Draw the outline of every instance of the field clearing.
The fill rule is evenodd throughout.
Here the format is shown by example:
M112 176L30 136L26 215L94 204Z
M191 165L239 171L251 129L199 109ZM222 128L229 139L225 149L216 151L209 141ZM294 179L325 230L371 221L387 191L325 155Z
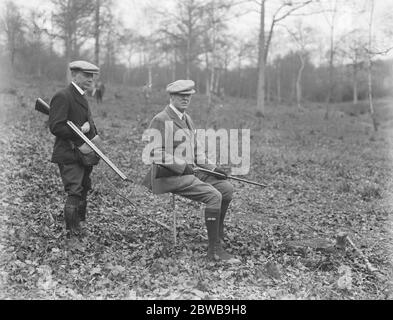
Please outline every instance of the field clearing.
M1 150L0 209L0 299L389 299L393 298L392 277L392 183L393 101L385 100L376 102L376 110L381 128L374 134L369 115L345 106L333 106L329 121L324 119L325 107L309 104L301 111L289 106L267 106L265 118L257 117L255 102L227 97L208 110L205 97L196 95L191 104L190 112L197 126L207 128L251 128L251 171L243 178L268 183L269 187L264 189L234 182L236 190L228 215L228 248L243 261L236 267L209 263L204 258L208 243L200 237L207 235L198 205L181 199L177 200L179 243L173 248L171 234L158 226L146 222L134 214L135 210L114 193L105 176L126 195L131 195L140 212L149 217L169 224L172 215L168 195L154 196L138 185L147 169L140 158L144 145L141 137L150 120L168 101L163 91L153 93L151 104L145 105L141 91L136 88L109 87L102 105L97 106L91 99L90 104L107 156L137 183L128 185L122 182L102 163L93 172L93 191L89 197L88 236L78 247L69 248L64 239L62 211L64 194L56 166L49 162L54 139L45 125L45 117L34 110L35 98L41 97L48 101L61 84L21 80L1 87L0 146ZM378 271L370 272L361 256L347 243L341 249L334 245L340 232L346 232Z

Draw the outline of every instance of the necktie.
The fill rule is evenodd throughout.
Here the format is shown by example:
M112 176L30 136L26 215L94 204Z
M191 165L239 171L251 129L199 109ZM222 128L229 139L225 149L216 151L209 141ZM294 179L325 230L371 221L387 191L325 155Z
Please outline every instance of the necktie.
M187 121L186 118L185 114L182 115L182 120L184 124L185 124L188 129L189 129L189 126Z

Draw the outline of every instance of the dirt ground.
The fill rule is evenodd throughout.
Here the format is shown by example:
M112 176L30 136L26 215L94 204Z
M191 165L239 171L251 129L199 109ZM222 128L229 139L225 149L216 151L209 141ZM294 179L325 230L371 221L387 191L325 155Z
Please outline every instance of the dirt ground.
M104 141L104 151L135 183L124 183L103 163L96 167L92 176L94 189L89 196L87 236L81 243L71 245L65 240L62 210L65 196L56 166L49 161L54 139L47 128L45 116L34 111L35 98L41 97L48 101L61 84L45 83L32 79L19 79L1 86L0 165L0 299L299 299L392 299L392 175L391 154L393 133L391 123L393 106L389 100L377 102L377 113L381 128L375 134L368 113L355 114L357 109L331 106L330 119L324 120L325 107L306 103L302 111L293 106L268 104L264 117L259 117L254 102L226 97L208 108L205 97L196 94L191 103L190 113L200 128L238 128L251 129L251 171L245 178L269 184L265 189L234 181L235 193L228 215L226 247L243 262L239 265L214 264L206 260L206 232L199 204L176 198L176 211L178 222L177 246L173 245L172 233L157 225L144 220L142 216L171 225L172 211L169 195L154 196L138 185L147 169L140 158L143 147L142 134L153 115L165 106L167 98L164 92L153 92L151 103L146 106L141 88L108 87L102 106L90 101L99 132ZM135 206L122 199L116 192L128 196Z

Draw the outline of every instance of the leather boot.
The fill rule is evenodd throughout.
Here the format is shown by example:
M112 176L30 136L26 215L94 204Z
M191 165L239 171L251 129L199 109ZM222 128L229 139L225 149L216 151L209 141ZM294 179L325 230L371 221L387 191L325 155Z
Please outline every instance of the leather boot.
M205 221L208 233L208 249L207 256L209 260L218 261L225 261L229 262L235 258L223 249L218 237L219 225L218 217L219 217L220 210L216 209L205 209Z
M78 234L80 230L80 220L78 210L79 212L79 197L71 196L70 195L67 199L64 209L64 214L66 227L66 231L70 232L72 234Z
M85 188L84 188L81 195L81 198L79 202L79 211L78 211L81 223L86 221L86 216L87 212L86 207L87 209L87 196L88 190Z
M219 238L222 244L224 243L224 235L225 237L224 228L224 222L227 210L229 206L230 202L231 201L222 201L221 209L221 213L219 223Z
M86 221L87 205L87 201L85 200L81 200L79 203L78 210L79 218L81 222L85 222Z

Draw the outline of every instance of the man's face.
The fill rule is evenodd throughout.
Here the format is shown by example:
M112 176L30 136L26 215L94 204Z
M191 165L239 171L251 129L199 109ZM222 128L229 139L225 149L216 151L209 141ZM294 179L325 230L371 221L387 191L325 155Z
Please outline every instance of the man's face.
M191 99L191 94L174 94L172 95L171 96L171 101L174 107L178 109L179 111L183 113L188 107L190 103Z
M85 91L92 88L93 86L93 82L94 76L92 73L80 72L75 72L77 73L73 74L73 80L81 89Z

